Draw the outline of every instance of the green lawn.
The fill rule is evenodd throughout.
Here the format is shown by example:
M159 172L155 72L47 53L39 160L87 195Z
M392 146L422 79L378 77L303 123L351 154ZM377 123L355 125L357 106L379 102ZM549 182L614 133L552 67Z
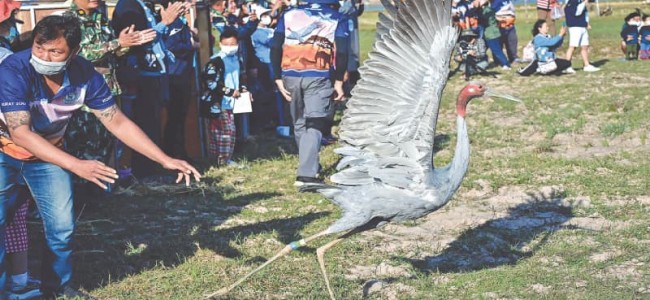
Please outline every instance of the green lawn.
M388 226L380 231L355 236L339 244L326 255L327 268L338 299L394 299L650 299L650 197L650 147L646 138L650 127L649 62L624 62L617 46L622 19L634 6L615 6L612 17L593 17L591 60L601 65L601 72L583 73L580 59L573 59L578 74L555 77L520 77L513 71L495 71L499 78L481 77L489 87L520 97L525 104L506 103L493 98L473 101L467 111L473 153L470 168L462 187L446 208L419 221ZM141 192L139 196L116 196L89 200L77 224L74 284L102 299L198 299L235 281L281 249L285 244L323 230L341 215L336 206L317 194L298 194L292 186L297 160L293 141L277 139L270 134L255 137L240 149L239 159L246 167L242 169L214 168L207 162L199 162L206 175L205 182L188 190L181 188ZM315 249L331 239L325 238L272 264L229 294L232 299L326 299L328 295L316 261ZM449 162L455 144L454 97L466 82L457 76L449 80L441 107L437 134L441 136L436 166ZM377 15L363 15L361 38L364 59L371 48ZM520 9L517 25L521 49L530 38L533 10ZM323 150L322 163L330 175L337 158L331 145Z

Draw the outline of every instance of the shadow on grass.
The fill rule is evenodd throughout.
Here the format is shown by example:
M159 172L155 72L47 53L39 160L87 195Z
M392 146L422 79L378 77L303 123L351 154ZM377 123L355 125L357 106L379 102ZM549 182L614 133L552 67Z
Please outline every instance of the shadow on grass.
M492 220L478 227L469 229L453 242L439 255L427 257L423 259L405 259L422 272L427 273L454 273L481 270L506 265L514 265L520 260L533 256L548 240L551 235L560 229L567 228L564 224L570 220L573 216L572 208L563 204L563 195L553 195L547 199L535 195L529 194L531 196L528 202L509 208L507 216Z
M609 62L609 59L600 59L602 60L595 61L590 64L594 65L596 67L600 67L604 65L608 62Z
M238 221L236 217L247 205L280 195L276 193L252 193L224 200L216 194L203 198L199 196L117 197L96 203L92 209L87 208L78 223L74 241L75 251L73 255L74 268L73 285L82 287L87 290L92 290L97 288L153 268L163 268L174 267L195 256L198 249L213 251L215 258L222 257L235 258L242 255L235 245L240 243L248 237L263 233L276 232L280 241L285 244L296 239L304 226L328 214L329 213L311 213L300 216L263 221L250 224ZM35 240L37 236L42 236L42 227L38 224L31 224L32 227L40 227L40 234L33 230L31 248L36 250L29 254L31 268L37 276L41 259L40 250L43 242ZM217 228L228 220L229 226L222 228Z

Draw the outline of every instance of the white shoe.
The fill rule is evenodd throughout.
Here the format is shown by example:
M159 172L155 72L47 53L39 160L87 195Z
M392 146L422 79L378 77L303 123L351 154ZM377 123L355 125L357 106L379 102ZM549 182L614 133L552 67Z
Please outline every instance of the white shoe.
M576 72L572 67L569 67L561 72L564 74L575 74Z
M511 67L507 66L505 66L505 65L500 68L503 70L511 70Z
M595 72L600 70L600 68L598 68L592 65L588 65L583 68L583 71L588 72Z

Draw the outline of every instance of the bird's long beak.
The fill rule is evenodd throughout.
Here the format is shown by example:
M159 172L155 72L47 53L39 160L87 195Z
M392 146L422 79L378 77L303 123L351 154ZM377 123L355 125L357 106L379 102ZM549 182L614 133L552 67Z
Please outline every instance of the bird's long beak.
M512 101L520 103L522 103L523 102L519 99L511 95L505 94L500 93L488 88L485 92L485 95L492 97L497 97Z

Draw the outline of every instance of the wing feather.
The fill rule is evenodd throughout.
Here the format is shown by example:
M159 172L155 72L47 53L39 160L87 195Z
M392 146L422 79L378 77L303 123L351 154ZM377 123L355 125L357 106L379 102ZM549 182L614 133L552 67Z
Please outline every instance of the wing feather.
M345 155L338 166L339 172L330 177L333 182L348 185L384 183L401 189L424 173L432 170L433 145L439 105L449 70L449 61L457 33L451 24L450 0L411 0L405 1L381 0L387 10L379 16L375 43L364 64L360 69L361 79L353 91L346 111L341 121L339 134L343 143L348 145L339 153ZM391 161L399 163L386 163Z

